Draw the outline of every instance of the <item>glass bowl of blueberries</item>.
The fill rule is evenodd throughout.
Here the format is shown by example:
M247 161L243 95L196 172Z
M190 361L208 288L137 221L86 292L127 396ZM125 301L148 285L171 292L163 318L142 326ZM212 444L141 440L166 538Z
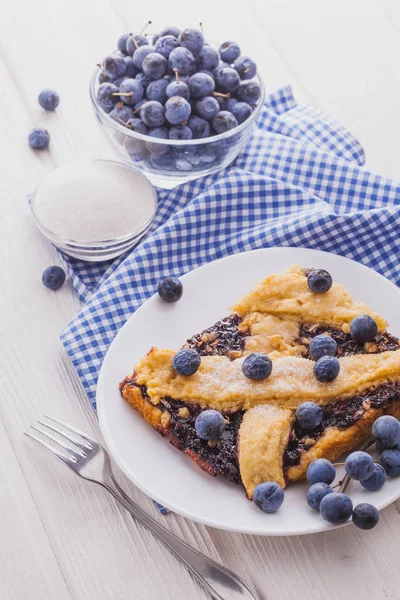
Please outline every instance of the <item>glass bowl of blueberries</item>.
M239 45L232 41L225 42L218 47L205 41L202 31L195 29L181 29L171 26L163 29L158 35L124 33L117 42L118 49L104 59L92 75L90 83L90 94L94 111L103 131L120 159L129 160L158 187L167 188L216 172L228 166L247 145L264 102L264 86L257 72L256 63L250 58L242 55Z

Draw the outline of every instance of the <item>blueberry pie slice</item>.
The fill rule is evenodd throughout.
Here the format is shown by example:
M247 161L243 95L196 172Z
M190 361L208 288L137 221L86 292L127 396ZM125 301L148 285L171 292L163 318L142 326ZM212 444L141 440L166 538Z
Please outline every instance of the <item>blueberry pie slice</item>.
M370 437L372 425L381 414L400 416L400 341L386 331L387 322L364 304L356 303L340 284L334 283L325 271L306 270L296 266L281 274L269 276L245 296L234 308L232 314L188 340L179 354L184 364L185 350L193 364L193 350L200 355L201 361L189 375L178 374L174 367L175 350L152 348L120 386L122 396L150 424L211 475L221 475L243 486L250 500L256 486L262 482L275 481L283 487L304 477L308 465L316 458L324 457L332 460L357 447ZM295 416L298 406L311 402L318 406L318 420L307 426ZM219 430L217 439L211 436L214 412L225 417L225 426ZM209 412L202 421L207 425L201 429L199 415Z

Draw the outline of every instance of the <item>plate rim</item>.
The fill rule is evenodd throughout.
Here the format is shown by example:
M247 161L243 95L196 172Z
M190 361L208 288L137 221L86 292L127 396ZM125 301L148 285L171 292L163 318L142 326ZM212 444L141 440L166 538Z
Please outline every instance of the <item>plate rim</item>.
M149 298L133 313L129 317L117 334L110 345L103 360L100 370L96 390L96 403L100 429L109 452L112 458L130 482L140 489L145 495L166 507L172 512L198 523L221 530L250 535L262 535L268 537L285 537L297 535L305 535L322 533L344 527L352 523L352 521L337 525L331 525L319 519L316 513L315 527L301 527L295 530L281 529L269 530L267 524L265 529L237 525L231 527L209 518L194 514L184 508L166 500L162 496L149 489L146 484L136 478L116 449L114 444L113 437L107 426L102 406L101 393L111 350L116 341L131 319L141 311L143 306L157 295L156 291L154 295ZM292 246L275 246L267 248L262 248L231 254L206 263L189 271L180 277L183 283L187 278L194 277L198 271L207 269L212 264L234 260L238 255L260 253L270 254L280 251L287 253L295 251L321 255L321 259L328 254L340 260L350 263L384 281L385 285L390 284L394 292L398 294L400 300L400 290L395 284L380 273L362 263L347 257L335 253L317 249ZM380 503L378 510L382 510L400 498L400 487ZM271 273L266 266L266 276Z

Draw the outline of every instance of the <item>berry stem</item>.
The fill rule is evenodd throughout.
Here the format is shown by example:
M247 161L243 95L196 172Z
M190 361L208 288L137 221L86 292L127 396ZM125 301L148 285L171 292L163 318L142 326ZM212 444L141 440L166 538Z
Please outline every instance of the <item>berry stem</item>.
M129 124L119 117L116 117L117 121L118 121L124 125L125 126L129 128L131 128L131 125Z
M229 93L227 94L216 92L212 92L212 95L222 97L229 99L230 98L230 94Z
M347 474L346 474L341 483L340 490L339 488L339 493L344 493L348 486L351 479L349 475ZM375 440L373 438L369 440L365 443L365 444L361 446L360 450L363 451L367 450L370 447L375 444Z
M136 48L137 50L139 47L139 46L136 41L134 36L133 33L130 33L129 35L132 40L132 41Z
M144 32L149 25L153 23L152 22L150 19L142 29L140 33L140 35L143 35Z
M200 29L202 34L204 34L203 25L203 23L201 22L199 22Z
M145 106L143 105L147 103L145 101L142 105L135 110L134 109L133 114L135 114L139 111L141 110L142 106Z
M244 71L245 75L246 74L251 70L252 66L250 64Z
M177 68L174 68L173 70L175 74L176 80L176 82L179 82L179 72Z

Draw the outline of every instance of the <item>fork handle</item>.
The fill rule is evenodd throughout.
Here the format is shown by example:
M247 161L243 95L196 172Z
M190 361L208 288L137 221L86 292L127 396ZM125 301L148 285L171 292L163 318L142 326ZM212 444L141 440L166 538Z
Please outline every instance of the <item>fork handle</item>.
M191 547L160 525L127 496L119 487L120 493L115 489L113 484L98 482L136 519L152 532L157 538L161 540L178 559L183 562L198 582L217 600L258 600L245 583L231 571Z

